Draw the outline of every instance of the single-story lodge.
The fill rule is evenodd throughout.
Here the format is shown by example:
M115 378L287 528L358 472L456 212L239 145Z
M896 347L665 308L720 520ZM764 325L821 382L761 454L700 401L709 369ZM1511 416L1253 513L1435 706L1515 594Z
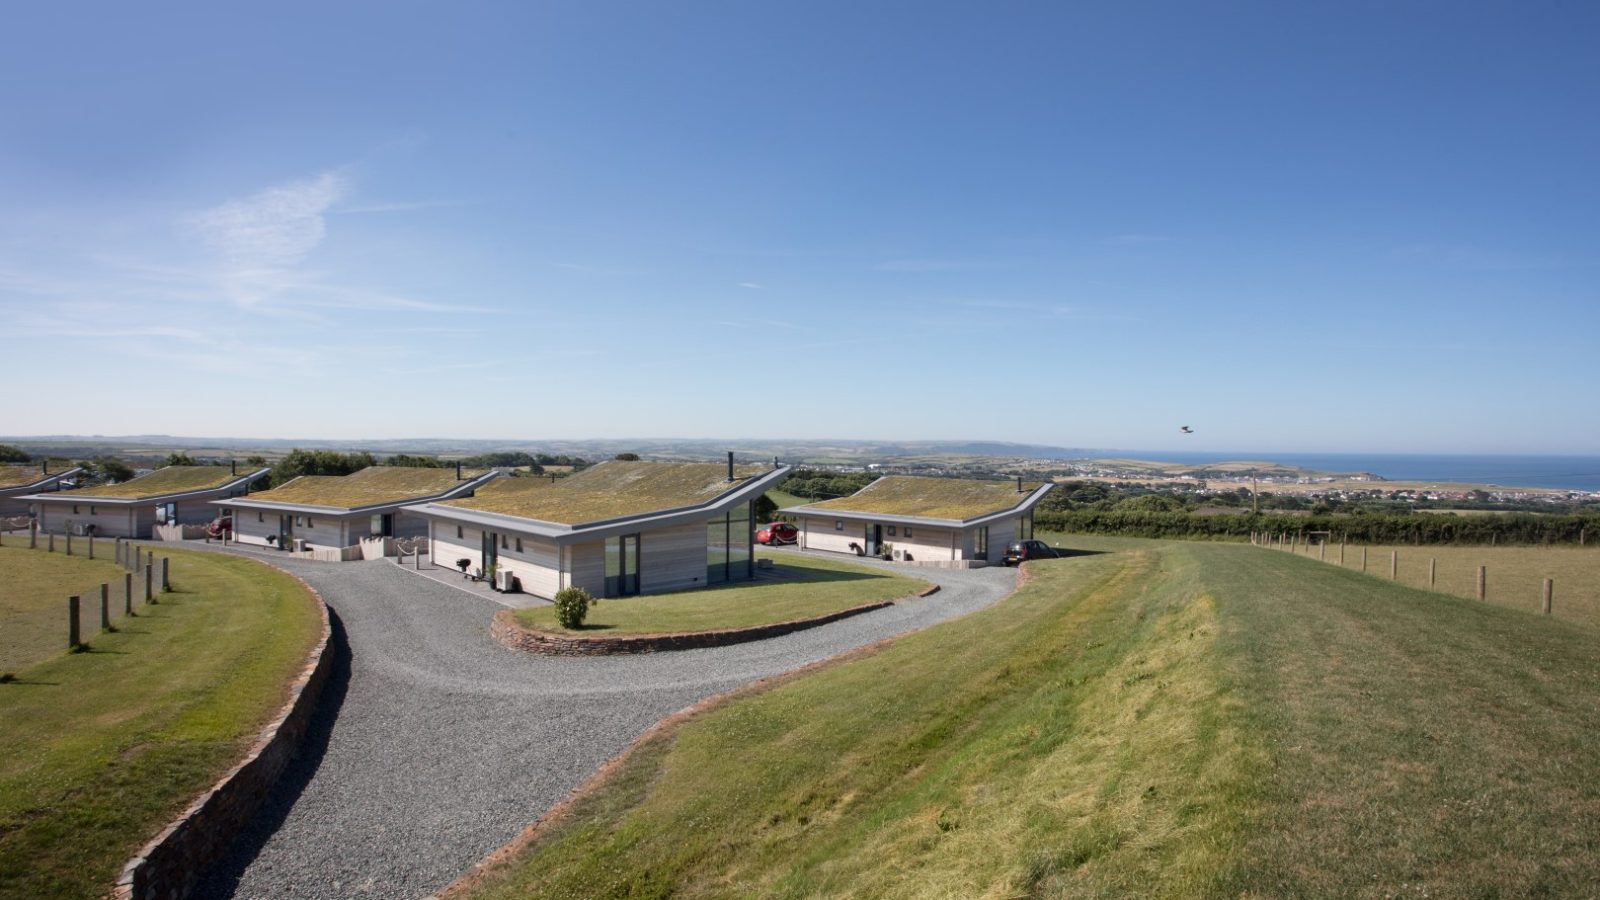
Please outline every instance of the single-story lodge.
M37 465L0 465L0 518L28 516L30 512L30 502L25 497L32 494L62 490L65 482L69 482L84 470L80 467L68 467L58 472L50 473L48 461Z
M120 483L34 494L24 497L31 504L40 531L144 539L152 538L157 525L202 525L213 519L216 513L210 501L246 494L251 483L267 476L269 468L240 473L235 465L223 466L169 466Z
M851 496L783 509L800 528L798 546L804 550L818 550L869 556L887 555L902 561L962 568L1002 561L1007 543L1033 538L1033 509L1053 486L1051 482L1034 483L913 476L890 475L879 478Z
M754 578L754 501L789 475L789 467L734 466L731 455L727 465L609 460L562 479L504 478L486 486L471 498L421 504L407 509L428 519L431 558L436 566L456 567L490 580L500 590L519 590L549 599L568 586L582 587L597 597L615 597L689 589Z
M406 505L467 497L499 475L495 471L463 473L461 467L439 468L372 466L344 476L301 475L276 488L243 496L213 501L231 515L233 541L290 551L309 552L318 557L336 560L392 555L394 539L422 538L427 535L427 520L403 512Z

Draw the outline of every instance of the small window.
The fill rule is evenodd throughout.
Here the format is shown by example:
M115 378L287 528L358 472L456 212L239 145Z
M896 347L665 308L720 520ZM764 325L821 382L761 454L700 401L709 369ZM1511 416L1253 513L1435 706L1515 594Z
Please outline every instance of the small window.
M506 535L502 534L500 537L500 549L508 549L508 540Z
M903 528L903 537L910 539L913 535L912 529L909 525Z
M73 514L75 515L79 514L79 506L75 504L73 506Z
M887 536L893 537L896 536L896 526L890 525L887 528Z
M843 531L844 525L843 520L836 520L834 526L836 531Z
M306 522L306 527L311 528L315 527L313 520L309 517L307 517Z
M515 549L518 554L523 552L523 540L519 537L515 539Z
M257 518L258 523L264 522L264 512L259 510L258 509Z
M89 508L90 512L88 513L92 516L97 515L97 511L95 506L91 505Z
M303 516L296 515L295 518L295 526L305 526L305 520Z
M456 535L458 539L463 538L463 526L458 525L456 529Z

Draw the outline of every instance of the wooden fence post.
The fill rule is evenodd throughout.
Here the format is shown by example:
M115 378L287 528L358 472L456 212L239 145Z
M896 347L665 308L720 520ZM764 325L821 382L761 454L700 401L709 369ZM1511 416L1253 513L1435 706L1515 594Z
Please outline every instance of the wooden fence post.
M161 569L161 580L163 593L171 592L169 566L170 558L163 557Z
M1342 535L1341 539L1339 555L1339 564L1341 568L1345 566L1345 540Z
M1326 561L1326 542L1324 541L1319 544L1319 561Z
M1476 599L1482 601L1486 599L1486 566L1480 565L1477 570L1476 593Z
M1543 614L1548 615L1552 613L1553 589L1553 579L1549 578L1544 578L1542 588L1542 610Z
M1429 565L1429 578L1428 582L1430 589L1435 587L1436 581L1436 558L1430 558Z
M1365 573L1367 570L1367 547L1363 544L1361 556L1361 572Z
M1296 535L1291 535L1289 539L1289 551L1293 554L1296 550L1296 544L1298 536Z
M95 559L95 544L93 535L92 533L88 535L88 558L91 560Z
M125 614L130 616L134 615L133 602L133 575L125 571L124 576Z
M124 558L122 540L119 536L114 543L114 558L116 563L120 565L124 565Z
M69 529L65 536L65 555L72 556L72 535Z
M1397 580L1398 552L1397 550L1391 550L1391 580Z
M53 532L47 535L47 552L55 552L55 537Z
M30 520L29 527L30 542L29 545L30 549L37 549L37 541L38 525L37 520Z
M100 605L101 631L108 631L111 629L109 609L109 583L102 583L100 586Z
M153 573L153 568L147 565L144 569L144 599L145 603L153 603L152 579Z
M68 598L69 632L69 649L76 649L80 644L80 596L73 595Z

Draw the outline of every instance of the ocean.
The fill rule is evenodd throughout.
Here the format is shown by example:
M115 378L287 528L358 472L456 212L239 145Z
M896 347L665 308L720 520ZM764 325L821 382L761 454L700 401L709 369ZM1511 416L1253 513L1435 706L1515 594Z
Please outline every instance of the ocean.
M1139 452L1117 451L1116 455L1125 458L1191 464L1245 460L1269 461L1288 466L1328 472L1369 472L1395 481L1442 481L1490 484L1508 487L1537 487L1600 492L1600 456L1480 455L1364 454L1311 454L1256 452L1203 453L1195 452Z

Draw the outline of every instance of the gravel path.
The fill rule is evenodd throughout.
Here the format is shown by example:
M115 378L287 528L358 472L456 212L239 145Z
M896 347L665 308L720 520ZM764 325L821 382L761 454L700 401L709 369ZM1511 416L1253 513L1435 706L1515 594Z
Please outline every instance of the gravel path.
M504 649L490 639L486 628L497 604L402 570L391 561L337 563L277 562L318 588L334 612L338 663L302 754L292 765L261 817L199 891L197 896L258 898L419 897L437 890L516 834L656 721L705 697L884 638L934 624L992 603L1014 587L1013 569L919 570L913 573L941 585L940 593L777 639L729 647L636 656L588 658L543 657Z

